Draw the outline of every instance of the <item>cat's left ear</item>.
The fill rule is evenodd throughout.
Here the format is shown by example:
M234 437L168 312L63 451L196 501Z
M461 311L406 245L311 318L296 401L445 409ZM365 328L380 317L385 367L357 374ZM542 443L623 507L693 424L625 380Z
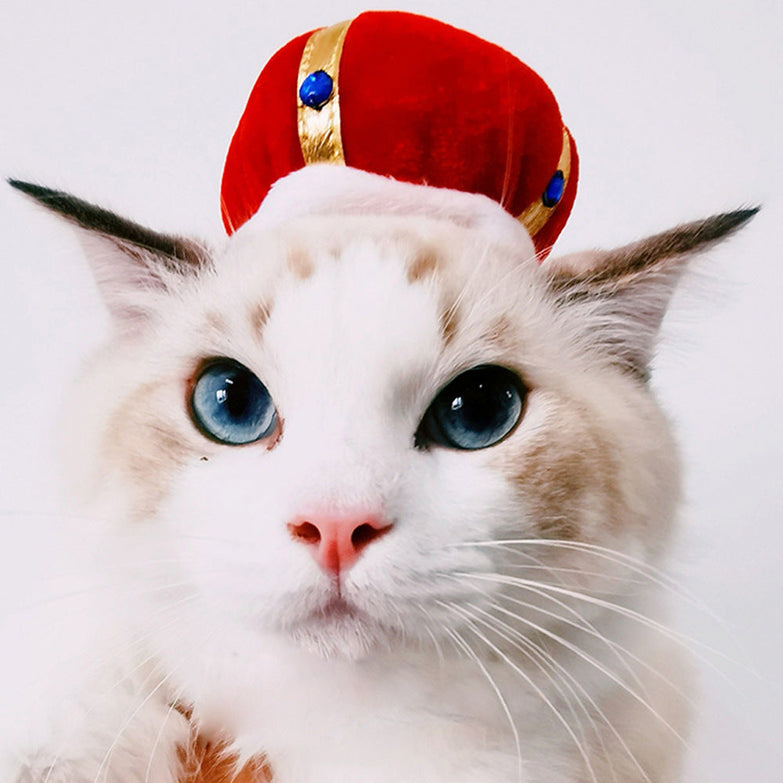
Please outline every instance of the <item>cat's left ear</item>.
M8 183L76 228L104 299L112 315L121 327L132 327L148 317L159 297L176 289L184 277L196 275L211 267L211 256L206 246L196 240L154 231L66 193L30 183L9 179Z
M547 260L543 268L549 274L548 283L557 305L568 314L573 313L573 323L583 326L589 344L609 355L613 363L643 379L647 378L659 328L672 294L681 275L693 257L709 249L738 230L760 210L756 207L717 215L703 220L685 224L635 243L609 251L590 251Z

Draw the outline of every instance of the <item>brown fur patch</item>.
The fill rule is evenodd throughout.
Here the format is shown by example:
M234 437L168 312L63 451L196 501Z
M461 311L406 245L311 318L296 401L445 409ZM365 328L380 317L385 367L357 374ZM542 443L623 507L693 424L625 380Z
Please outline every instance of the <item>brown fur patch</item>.
M500 315L492 321L482 336L483 341L488 344L504 353L514 353L516 348L515 331L514 326L510 319L504 315Z
M287 260L288 268L297 279L302 280L306 280L313 274L314 268L312 261L310 257L305 250L299 248L290 250Z
M271 768L263 757L255 757L251 759L239 769L237 769L238 759L237 754L229 752L227 742L211 742L196 734L187 748L178 748L178 755L181 765L181 770L177 783L272 783L273 777Z
M272 783L273 777L272 772L264 756L253 756L241 769L237 769L238 757L236 753L229 751L230 743L223 741L211 741L200 735L193 717L193 709L186 704L174 703L173 708L190 723L190 737L187 747L180 746L176 749L181 768L176 783Z
M418 253L409 264L406 271L407 281L412 284L423 280L428 277L432 276L437 270L439 266L439 259L436 253L433 249L425 249Z
M602 437L597 425L591 421L590 414L573 403L559 400L551 407L546 423L532 439L520 439L521 448L514 453L506 452L500 466L517 488L531 514L531 521L540 537L567 540L583 540L591 538L594 531L582 529L585 518L595 520L596 516L611 529L624 517L620 512L622 500L618 484L618 469L609 446Z
M219 313L210 310L205 316L205 320L208 327L212 330L220 333L224 333L228 330L228 326L223 316Z
M248 316L252 333L256 338L260 338L271 313L271 306L264 302L259 302L251 306Z
M109 464L114 465L133 487L136 500L136 512L142 516L153 511L168 489L169 483L177 469L187 461L196 459L203 451L198 451L195 432L182 432L175 422L165 417L174 405L186 405L185 399L172 398L171 388L162 382L152 382L138 387L119 405L109 420L104 439L104 453Z
M445 345L448 346L454 339L457 333L459 321L458 309L454 304L442 310L440 316L440 328L441 336Z

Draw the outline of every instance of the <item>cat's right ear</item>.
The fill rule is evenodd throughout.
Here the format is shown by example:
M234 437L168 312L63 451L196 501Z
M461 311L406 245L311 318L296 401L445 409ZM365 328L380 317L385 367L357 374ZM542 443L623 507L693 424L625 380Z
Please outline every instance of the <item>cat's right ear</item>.
M700 221L688 223L614 250L596 250L548 260L545 264L550 290L557 305L571 315L572 322L577 323L591 346L604 352L617 365L641 379L647 379L659 328L673 291L682 273L694 257L708 250L736 232L759 212L757 207L715 215Z
M145 320L166 295L177 289L185 278L193 276L211 268L212 262L208 248L196 240L156 232L64 192L9 178L9 184L75 227L90 262L101 293L115 321L122 327L132 327Z

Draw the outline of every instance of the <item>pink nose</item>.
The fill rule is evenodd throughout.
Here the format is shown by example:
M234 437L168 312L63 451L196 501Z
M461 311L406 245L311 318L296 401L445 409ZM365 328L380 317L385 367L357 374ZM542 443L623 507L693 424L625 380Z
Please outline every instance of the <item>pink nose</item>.
M337 518L315 517L295 520L287 524L293 539L307 545L319 566L328 573L339 576L340 572L348 570L358 559L361 553L368 545L388 532L394 526L378 517L370 515L360 515Z

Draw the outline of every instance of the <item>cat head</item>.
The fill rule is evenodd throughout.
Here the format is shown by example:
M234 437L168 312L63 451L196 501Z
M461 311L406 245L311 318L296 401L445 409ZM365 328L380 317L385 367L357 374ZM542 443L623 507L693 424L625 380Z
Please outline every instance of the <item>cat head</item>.
M413 641L441 645L481 628L482 614L546 606L568 602L568 593L621 595L634 576L634 565L654 560L668 540L678 495L678 460L669 427L647 384L657 332L673 289L690 259L741 227L756 211L744 209L682 226L625 247L538 262L526 232L477 197L394 183L356 171L361 179L315 205L306 196L324 173L302 171L217 252L194 240L159 234L63 193L16 181L11 184L77 227L116 326L111 340L85 370L71 415L71 466L78 485L121 546L116 578L169 649L206 647L217 630L224 649L249 657L269 638L331 656L358 658Z

